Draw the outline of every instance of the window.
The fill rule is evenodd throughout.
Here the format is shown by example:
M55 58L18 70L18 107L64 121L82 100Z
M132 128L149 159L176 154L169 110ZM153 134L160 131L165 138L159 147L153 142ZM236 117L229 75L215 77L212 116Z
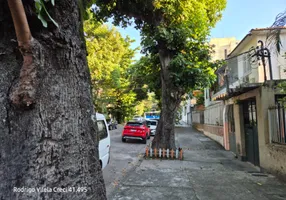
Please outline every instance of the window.
M157 122L155 121L147 121L147 125L150 126L150 125L155 126L157 125Z
M276 106L271 108L269 108L268 116L269 122L269 132L272 144L273 143L277 143L281 144L286 145L286 119L285 115L286 111L285 106L286 105L285 96L283 95L276 95L275 100L276 98Z
M130 126L136 126L134 127L139 126L144 125L142 123L138 122L128 122L127 125Z
M97 120L98 135L99 140L101 140L105 138L107 138L108 134L107 133L107 129L105 124L103 120L99 120L98 122Z
M243 72L244 76L250 74L252 70L251 66L250 61L247 55L245 55L241 58L243 58Z

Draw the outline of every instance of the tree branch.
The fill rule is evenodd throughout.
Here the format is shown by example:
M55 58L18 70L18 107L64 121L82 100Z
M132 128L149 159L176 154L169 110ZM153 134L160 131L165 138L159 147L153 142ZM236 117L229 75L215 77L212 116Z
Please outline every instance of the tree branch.
M29 47L30 45L30 43L32 38L30 30L27 19L23 5L22 0L8 0L8 3L10 11L12 16L15 29L19 47L24 47L22 48Z

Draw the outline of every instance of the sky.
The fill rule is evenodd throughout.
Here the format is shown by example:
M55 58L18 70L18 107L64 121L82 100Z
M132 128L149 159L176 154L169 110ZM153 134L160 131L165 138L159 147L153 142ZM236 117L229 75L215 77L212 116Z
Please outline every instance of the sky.
M235 37L240 41L251 29L256 28L263 28L271 26L275 20L275 17L280 13L286 10L286 0L228 0L226 8L223 13L222 19L217 23L216 27L212 29L210 38ZM139 31L132 27L129 27L125 29L117 27L121 34L125 37L128 35L133 39L137 41L132 44L132 48L140 47L140 35ZM135 57L135 59L139 59L141 55L139 52Z

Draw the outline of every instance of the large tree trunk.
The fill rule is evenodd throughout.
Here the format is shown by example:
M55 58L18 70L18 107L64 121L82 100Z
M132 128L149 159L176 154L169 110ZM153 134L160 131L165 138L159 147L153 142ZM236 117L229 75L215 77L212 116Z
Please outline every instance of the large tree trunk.
M93 108L90 87L90 78L86 60L85 43L83 37L81 18L78 2L66 0L56 1L56 6L50 9L51 15L59 24L59 29L50 24L48 29L43 28L37 18L30 16L29 23L34 40L32 51L37 74L35 79L37 83L35 103L32 108L24 109L13 105L9 97L12 90L17 85L23 60L17 46L16 37L9 9L6 0L0 0L0 133L0 200L65 199L106 199L104 183L98 157L98 150L96 133L91 118ZM37 188L44 188L49 189L64 188L69 190L66 192L37 192ZM34 8L34 1L27 1L23 1L26 7ZM82 191L73 192L81 187ZM30 6L27 2L32 2Z
M169 65L172 57L170 52L168 50L160 49L159 54L161 65L161 74L160 72L161 78L162 96L161 102L162 104L161 109L161 113L160 118L154 139L152 143L152 148L176 149L175 142L175 134L174 130L175 126L175 118L178 107L180 105L182 92L181 93L180 88L175 87L172 81L170 74Z

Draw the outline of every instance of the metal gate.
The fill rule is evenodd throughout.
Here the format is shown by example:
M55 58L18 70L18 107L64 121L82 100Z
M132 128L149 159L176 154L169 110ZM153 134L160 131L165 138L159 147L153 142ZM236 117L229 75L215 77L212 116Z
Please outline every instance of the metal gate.
M251 99L246 101L243 103L243 112L244 124L245 136L246 154L246 158L247 160L255 165L259 165L259 151L258 140L257 121L256 107L256 103L255 99Z
M227 116L227 124L228 128L227 128L229 136L229 138L230 150L235 153L236 153L236 142L235 131L234 118L233 105L228 105L227 108L227 114L226 112Z

